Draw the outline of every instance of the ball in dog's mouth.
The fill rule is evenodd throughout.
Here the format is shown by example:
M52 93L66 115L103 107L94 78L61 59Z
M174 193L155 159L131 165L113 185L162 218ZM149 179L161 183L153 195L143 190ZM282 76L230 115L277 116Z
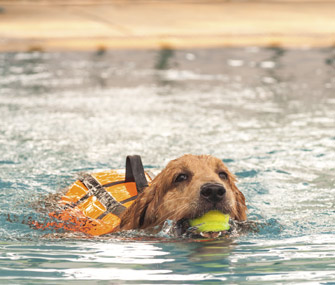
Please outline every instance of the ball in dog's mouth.
M196 228L198 232L217 232L226 231L230 229L229 222L229 214L225 214L217 210L213 210L206 213L202 216L194 219L189 220L190 226Z
M199 236L209 238L216 238L224 235L228 232L230 228L229 221L230 216L221 212L216 210L213 210L206 213L200 217L192 219L183 219L177 222L177 231L180 235L195 236Z

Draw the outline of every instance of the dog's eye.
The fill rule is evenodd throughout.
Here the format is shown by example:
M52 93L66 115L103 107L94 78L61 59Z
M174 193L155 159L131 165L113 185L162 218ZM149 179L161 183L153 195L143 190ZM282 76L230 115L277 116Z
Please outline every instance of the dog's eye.
M176 183L181 182L182 182L188 179L188 175L186 174L182 173L180 174L175 178L175 182L178 182Z
M224 180L227 180L228 178L228 174L226 172L222 171L218 173L219 177Z

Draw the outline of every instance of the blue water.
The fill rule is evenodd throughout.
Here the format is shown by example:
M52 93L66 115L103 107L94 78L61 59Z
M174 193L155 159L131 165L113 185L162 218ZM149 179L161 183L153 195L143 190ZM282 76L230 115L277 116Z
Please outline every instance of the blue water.
M335 284L335 49L286 50L279 48L238 48L205 50L109 51L66 53L0 53L0 284L128 284L173 283L192 284L196 283L263 284ZM126 154L140 154L146 167L158 172L170 160L185 153L210 154L220 157L239 178L238 187L246 196L250 219L260 224L259 231L220 240L202 242L170 238L164 231L153 237L121 238L80 238L59 236L30 228L29 223L32 219L42 219L44 214L36 211L33 205L73 182L79 172L123 167Z

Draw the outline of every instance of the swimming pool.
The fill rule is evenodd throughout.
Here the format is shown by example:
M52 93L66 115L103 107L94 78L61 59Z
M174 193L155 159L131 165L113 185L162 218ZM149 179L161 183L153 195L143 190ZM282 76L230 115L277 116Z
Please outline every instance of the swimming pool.
M165 283L226 283L250 284L287 283L335 284L335 49L236 48L197 50L173 50L166 47L161 50L148 50L45 53L40 52L20 53L0 53L0 223L0 283L13 284L62 284ZM44 238L45 232L31 229L26 223L40 217L31 204L50 193L54 193L74 181L78 172L123 167L126 154L141 154L145 167L157 170L162 169L168 161L185 153L210 154L220 157L239 178L238 186L247 198L250 219L266 224L258 233L251 233L235 238L205 242L193 242L182 240L160 240L164 235L138 241L115 239L60 239Z

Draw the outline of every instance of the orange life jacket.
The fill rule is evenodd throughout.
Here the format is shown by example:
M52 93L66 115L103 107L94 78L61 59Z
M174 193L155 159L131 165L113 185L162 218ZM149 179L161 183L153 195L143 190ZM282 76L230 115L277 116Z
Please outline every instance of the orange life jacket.
M63 228L72 231L78 231L95 236L110 233L116 229L120 223L120 216L134 201L137 197L151 182L152 178L148 173L144 171L140 156L135 155L133 156L128 156L126 162L126 170L109 170L97 173L87 174L72 184L65 195L61 199L60 203L61 210L50 213L50 217L57 220L57 222L48 223L49 227Z

